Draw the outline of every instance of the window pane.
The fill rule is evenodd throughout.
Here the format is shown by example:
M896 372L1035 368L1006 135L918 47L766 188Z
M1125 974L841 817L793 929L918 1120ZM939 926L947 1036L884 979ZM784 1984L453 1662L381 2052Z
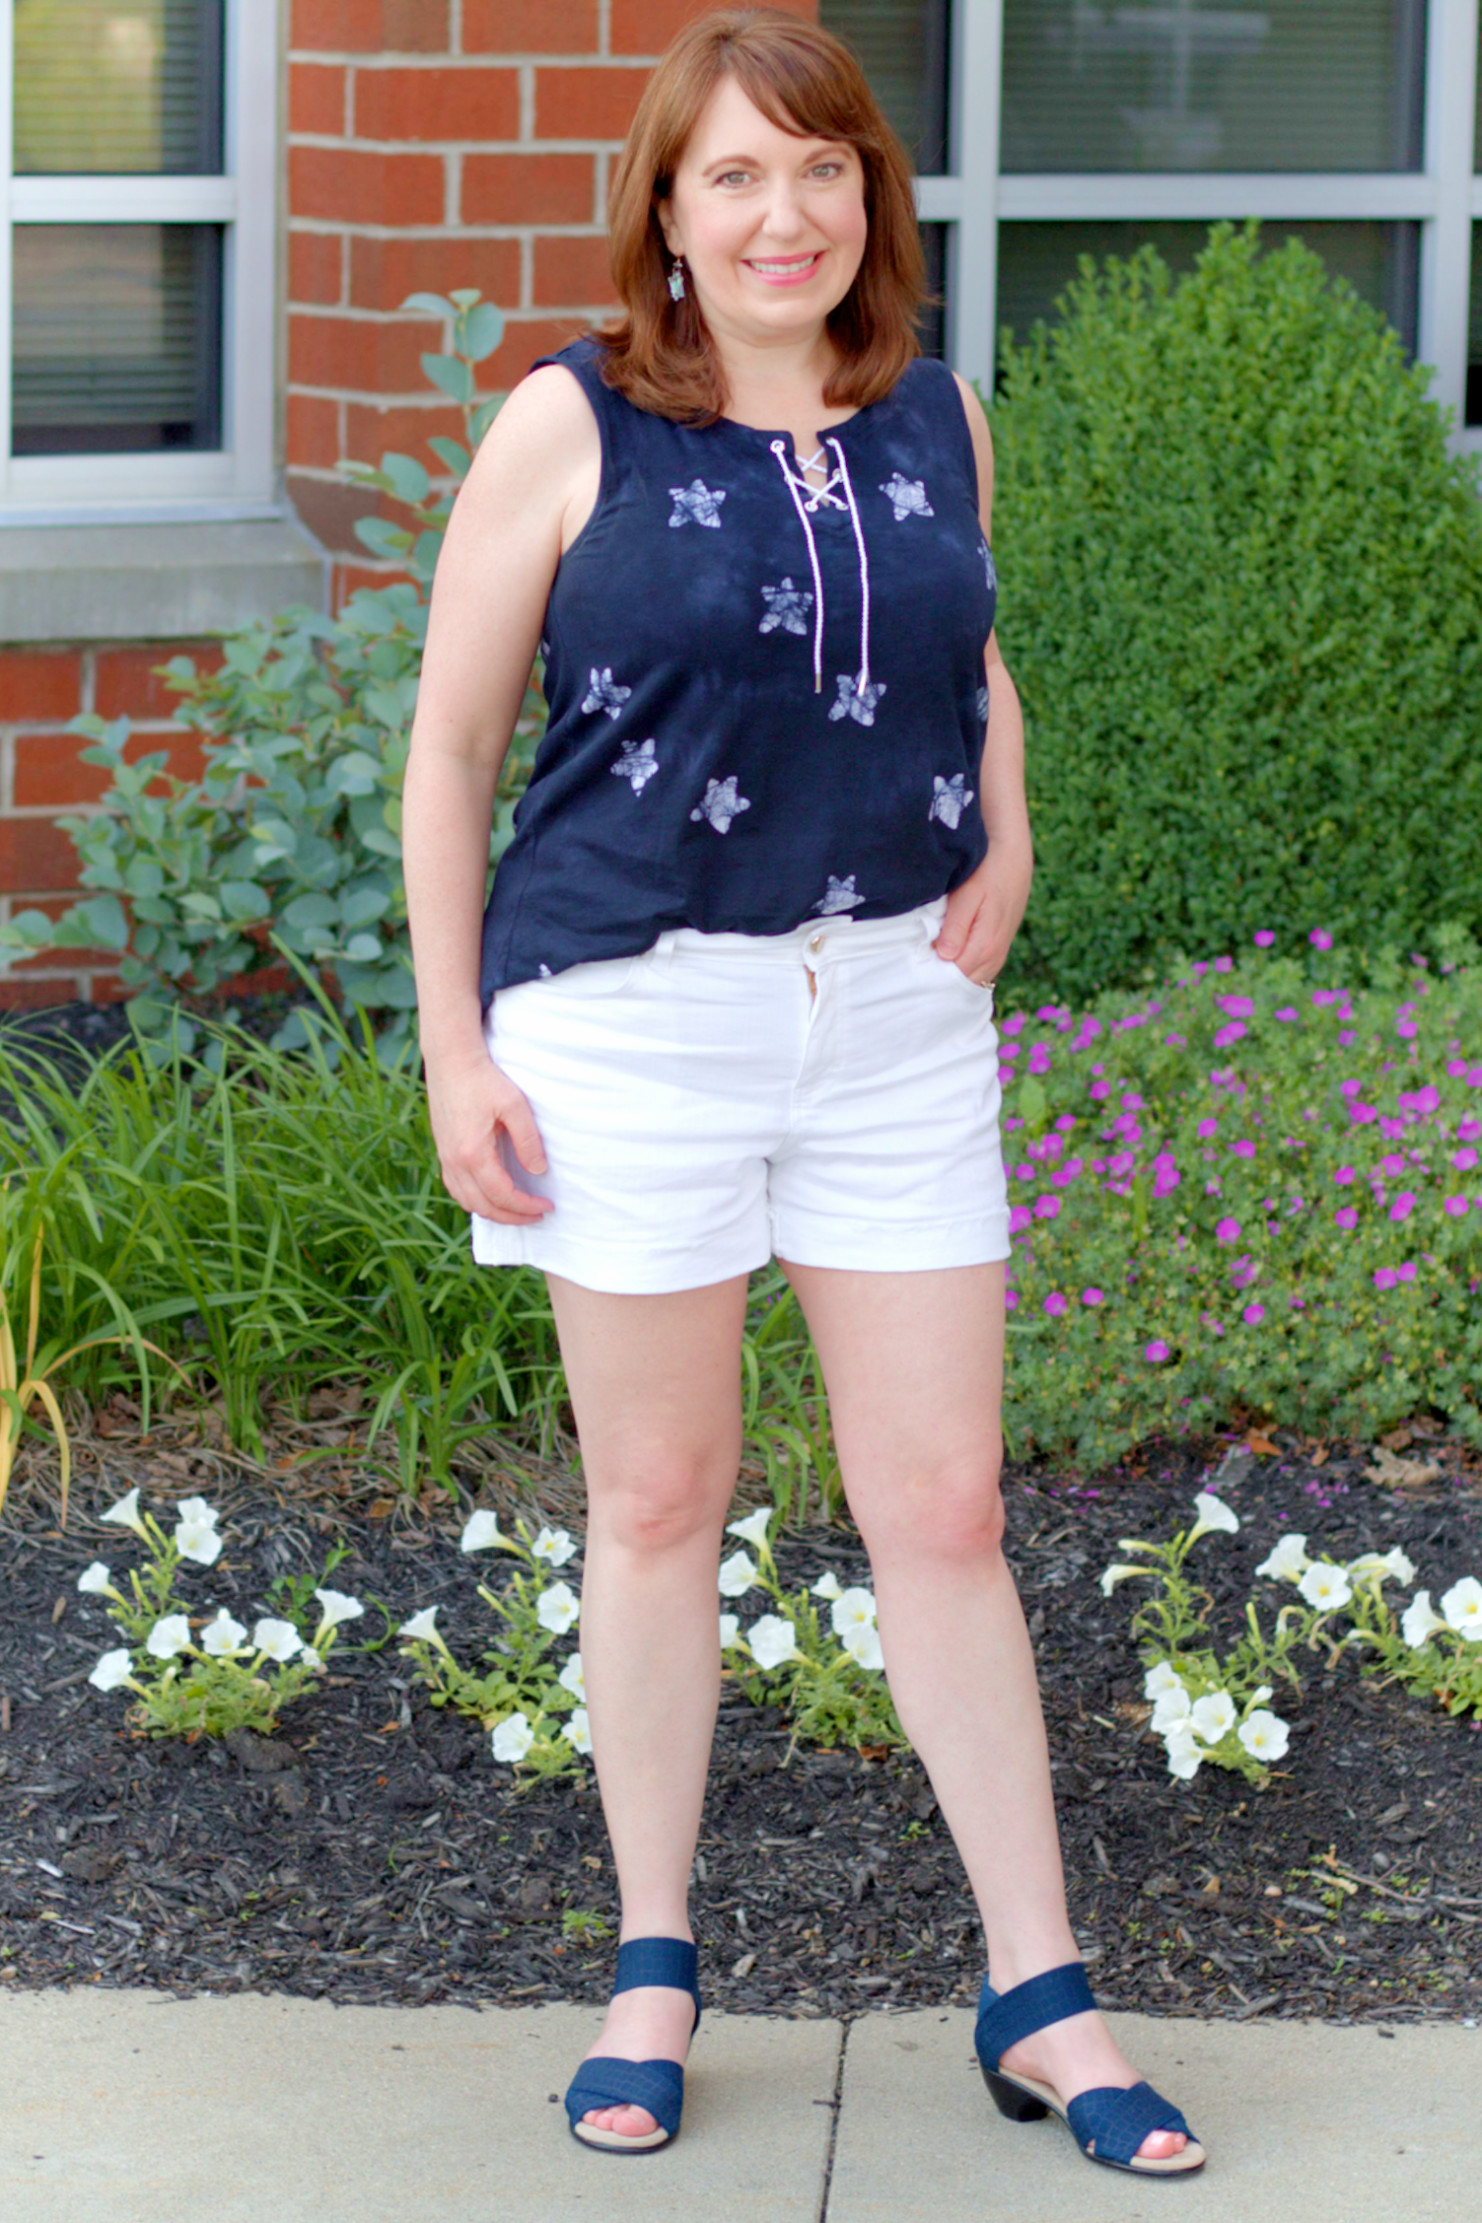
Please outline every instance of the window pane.
M15 170L23 174L133 173L216 174L222 169L222 0L15 0Z
M13 380L12 453L20 456L214 448L220 446L221 227L205 225L57 225L14 227Z
M887 118L912 155L921 175L943 174L947 167L947 100L950 0L820 0L819 21L851 46L863 64L872 89Z
M947 225L943 223L929 223L919 226L926 267L928 302L922 313L918 328L924 353L941 359L945 345L945 309Z
M1482 225L1473 227L1471 254L1468 353L1465 410L1465 422L1468 426L1482 424Z
M1379 172L1420 168L1426 0L1163 0L1143 5L1087 4L1087 0L1005 0L1002 167L1009 172L1062 173L1153 171Z
M1126 256L1150 241L1175 274L1190 270L1209 233L1203 222L1001 223L996 325L1009 327L1022 342L1037 319L1055 322L1054 301L1075 275L1081 254ZM1361 296L1389 316L1411 356L1415 350L1418 299L1419 227L1413 223L1349 222L1272 223L1263 227L1262 240L1269 249L1296 235L1327 264L1330 271L1347 279Z

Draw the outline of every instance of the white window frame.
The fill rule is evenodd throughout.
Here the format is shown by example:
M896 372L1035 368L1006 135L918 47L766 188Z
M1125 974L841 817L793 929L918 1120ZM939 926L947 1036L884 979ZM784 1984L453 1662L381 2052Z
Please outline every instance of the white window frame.
M1271 223L1355 219L1413 221L1420 225L1418 357L1433 368L1432 396L1454 411L1456 446L1482 452L1482 427L1464 427L1472 221L1482 219L1482 176L1473 177L1480 0L1428 0L1423 167L1415 172L1354 174L1178 173L1000 175L999 128L1002 78L1003 0L956 0L952 64L953 174L920 179L917 202L922 219L949 225L947 359L987 393L992 391L996 337L997 224L1002 221L1262 219Z
M227 0L224 19L224 170L221 176L12 176L13 6L0 0L0 526L279 517L283 506L274 496L274 375L279 0ZM223 225L222 446L217 450L13 457L9 454L11 410L11 226L18 223L195 222Z

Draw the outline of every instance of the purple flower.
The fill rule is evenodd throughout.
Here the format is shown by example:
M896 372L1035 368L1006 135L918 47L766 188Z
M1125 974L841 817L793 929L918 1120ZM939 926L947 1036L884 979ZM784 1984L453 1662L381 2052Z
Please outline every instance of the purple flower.
M1396 1285L1398 1277L1394 1269L1387 1267L1381 1267L1374 1270L1372 1277L1374 1286L1382 1290L1390 1289Z
M1067 1308L1067 1300L1064 1295L1058 1292L1053 1292L1044 1299L1043 1308L1046 1313L1057 1316L1064 1313Z
M1405 1261L1397 1269L1398 1279L1406 1282L1416 1280L1418 1268L1414 1261Z
M1145 1345L1144 1356L1148 1362L1156 1364L1165 1362L1171 1354L1168 1345L1160 1339L1153 1339Z
M1412 1038L1418 1034L1418 1023L1412 1018L1405 1017L1396 1020L1396 1033L1403 1038Z
M1182 1047L1187 1046L1187 1038L1178 1034L1171 1033L1164 1037L1165 1046Z
M1258 930L1253 937L1255 946L1265 948L1273 946L1276 936L1271 930Z
M1246 1138L1239 1138L1230 1145L1232 1154L1245 1159L1255 1158L1256 1146L1253 1140Z
M1092 1099L1099 1100L1106 1098L1111 1092L1111 1084L1103 1078L1092 1082L1088 1092Z
M1398 1140L1403 1137L1405 1130L1404 1120L1385 1117L1381 1117L1380 1122L1381 1133L1389 1140Z
M1466 1197L1458 1194L1446 1197L1443 1201L1443 1208L1448 1215L1458 1217L1464 1214L1468 1208L1468 1201Z
M1240 1223L1231 1217L1225 1217L1218 1222L1216 1230L1217 1239L1221 1242L1232 1242L1239 1239L1241 1231Z
M1452 1154L1451 1163L1456 1170L1468 1171L1478 1163L1478 1154L1475 1148L1465 1146Z
M1026 1205L1014 1205L1010 1212L1010 1234L1018 1234L1031 1225L1033 1214Z
M1322 951L1330 950L1333 945L1333 938L1330 932L1321 928L1315 928L1309 932L1308 940L1316 948Z
M1253 1302L1242 1309L1242 1318L1249 1324L1259 1324L1265 1317L1265 1308L1257 1302Z
M1456 1133L1458 1141L1464 1143L1482 1139L1482 1119L1468 1117L1459 1122Z
M1052 1219L1058 1215L1060 1210L1060 1200L1056 1197L1042 1195L1036 1199L1033 1209L1034 1217L1041 1219Z
M1233 958L1229 955L1220 955L1213 962L1213 969L1220 973L1227 973L1233 969Z
M1283 1022L1293 1022L1299 1018L1299 1013L1294 1006L1287 1005L1279 1008L1275 1011L1274 1015L1277 1020Z
M1350 1047L1357 1038L1356 1031L1351 1029L1342 1029L1336 1037L1339 1047Z
M1043 1074L1049 1070L1052 1062L1052 1054L1048 1044L1036 1043L1031 1046L1029 1061L1029 1070L1031 1074Z
M1387 1176L1393 1178L1403 1174L1406 1168L1406 1160L1403 1154L1391 1152L1385 1155L1380 1161L1380 1169Z
M1334 1216L1336 1225L1346 1230L1351 1230L1357 1226L1359 1217L1356 1207L1346 1206L1337 1210Z
M1218 1120L1212 1117L1207 1117L1199 1122L1196 1132L1200 1139L1208 1139L1218 1134Z
M1254 1015L1255 1005L1251 998L1241 995L1227 994L1218 996L1214 999L1216 1006L1233 1019L1248 1019Z
M1083 1290L1081 1294L1081 1300L1083 1304L1090 1306L1100 1305L1104 1300L1104 1293L1098 1288L1091 1286Z
M1336 1185L1350 1185L1356 1177L1356 1168L1345 1165L1334 1170L1333 1180Z
M1016 1309L1019 1301L1017 1293L1011 1288L1006 1290L1005 1297L1005 1304L1006 1310Z
M1214 1046L1222 1049L1231 1045L1243 1037L1248 1031L1243 1023L1237 1020L1229 1023L1217 1030L1213 1038Z
M1401 1221L1408 1217L1416 1204L1417 1198L1413 1192L1401 1191L1396 1196L1390 1206L1389 1216L1392 1221Z
M1219 1179L1216 1177L1205 1181L1205 1194L1217 1196L1222 1193L1222 1185Z

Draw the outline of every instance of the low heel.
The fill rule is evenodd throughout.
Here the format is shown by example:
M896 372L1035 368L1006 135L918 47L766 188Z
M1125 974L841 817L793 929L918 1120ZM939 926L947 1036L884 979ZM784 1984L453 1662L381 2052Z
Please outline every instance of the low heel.
M1050 2111L1046 2104L980 2063L985 2082L1000 2112L1011 2121L1028 2122L1044 2118Z

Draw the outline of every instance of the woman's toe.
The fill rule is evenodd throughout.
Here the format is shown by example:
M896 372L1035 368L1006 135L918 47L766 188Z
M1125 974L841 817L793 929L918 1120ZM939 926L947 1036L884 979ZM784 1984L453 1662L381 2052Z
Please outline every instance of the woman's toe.
M604 2109L587 2111L581 2119L586 2123L628 2137L646 2136L658 2128L656 2119L648 2111L633 2105L625 2104Z
M1180 2152L1187 2143L1185 2134L1167 2130L1159 2130L1149 2133L1138 2150L1138 2157L1155 2160L1170 2158Z

